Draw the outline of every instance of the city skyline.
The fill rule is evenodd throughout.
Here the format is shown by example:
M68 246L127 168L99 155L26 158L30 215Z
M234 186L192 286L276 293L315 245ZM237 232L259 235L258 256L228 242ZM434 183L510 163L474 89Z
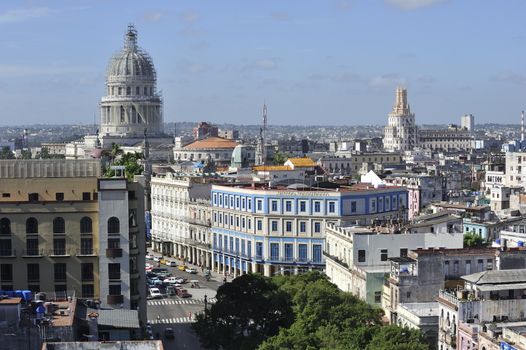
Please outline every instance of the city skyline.
M0 38L5 50L0 67L0 85L4 114L0 125L34 124L99 123L99 102L104 93L104 77L110 57L121 47L128 22L136 24L140 46L151 54L158 73L158 89L163 92L165 122L209 120L214 123L258 124L264 100L269 106L269 124L340 125L384 125L394 100L394 89L400 85L408 88L408 99L418 124L439 124L458 123L459 117L466 113L474 114L478 123L502 122L515 124L519 121L526 75L519 58L524 55L526 36L520 26L521 1L512 1L497 5L472 1L409 0L363 1L332 1L321 4L294 1L285 3L275 1L250 5L237 1L221 5L211 2L197 4L160 2L154 4L94 1L70 3L63 1L49 1L45 6L31 2L12 2L0 6L0 26L4 27Z

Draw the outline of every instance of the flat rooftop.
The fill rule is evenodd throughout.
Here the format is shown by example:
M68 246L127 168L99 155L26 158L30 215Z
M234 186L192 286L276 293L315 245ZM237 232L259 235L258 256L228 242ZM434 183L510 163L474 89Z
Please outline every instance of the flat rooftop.
M368 183L359 183L352 185L342 185L334 184L334 188L318 187L312 187L303 183L286 186L280 185L274 185L270 187L265 183L243 184L236 183L230 184L224 183L226 184L218 184L218 186L259 191L281 191L288 192L292 191L311 192L318 192L335 193L342 192L344 193L349 192L372 191L379 191L395 189L402 191L405 188L398 186L380 186L376 187Z
M416 303L403 303L399 304L399 306L406 309L413 314L419 317L432 316L439 316L439 307L438 302L418 302Z
M42 350L118 350L163 350L162 340L143 340L141 341L120 341L90 342L55 342L43 343Z

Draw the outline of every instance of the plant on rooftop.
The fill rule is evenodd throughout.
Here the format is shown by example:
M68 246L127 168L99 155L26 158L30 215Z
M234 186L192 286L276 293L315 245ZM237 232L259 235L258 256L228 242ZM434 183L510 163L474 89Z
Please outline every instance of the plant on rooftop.
M466 248L470 248L481 247L485 245L486 243L484 239L482 237L475 233L465 233L463 240L465 249Z

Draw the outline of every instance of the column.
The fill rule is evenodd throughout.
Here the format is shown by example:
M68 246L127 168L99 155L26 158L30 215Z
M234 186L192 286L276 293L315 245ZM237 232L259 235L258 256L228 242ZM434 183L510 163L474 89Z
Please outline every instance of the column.
M205 265L207 269L210 269L211 265L210 264L210 254L207 252L206 251Z
M257 263L255 262L251 262L250 267L251 265L251 272L253 273L257 273Z
M271 269L269 264L265 264L263 265L264 269L264 276L271 277Z

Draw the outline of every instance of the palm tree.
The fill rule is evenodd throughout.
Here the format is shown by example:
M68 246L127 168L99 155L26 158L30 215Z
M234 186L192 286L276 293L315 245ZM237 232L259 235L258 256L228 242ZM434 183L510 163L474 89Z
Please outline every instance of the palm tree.
M119 145L120 144L112 143L110 154L112 162L111 161L112 165L114 164L115 160L119 155L123 154L123 152Z

